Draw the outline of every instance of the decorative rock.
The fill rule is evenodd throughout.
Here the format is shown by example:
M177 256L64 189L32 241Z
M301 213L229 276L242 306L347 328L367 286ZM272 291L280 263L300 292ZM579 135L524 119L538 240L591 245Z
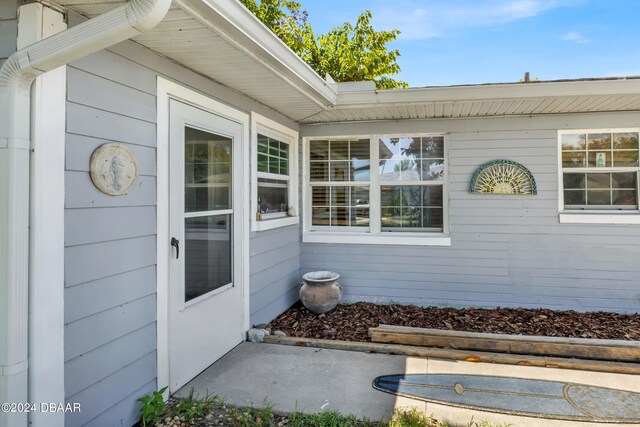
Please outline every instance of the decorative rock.
M270 334L269 330L265 329L251 328L247 333L247 340L250 342L263 342L265 336Z
M280 330L276 330L274 331L273 331L272 335L276 336L280 336L285 337L288 335L286 333Z
M264 323L262 324L254 325L253 328L259 329L263 329L267 331L268 331L267 334L271 334L271 328L268 327L268 324L264 324Z

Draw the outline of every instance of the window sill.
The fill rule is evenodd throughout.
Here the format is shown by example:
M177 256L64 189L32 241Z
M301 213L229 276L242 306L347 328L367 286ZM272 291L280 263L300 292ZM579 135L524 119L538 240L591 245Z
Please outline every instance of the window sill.
M384 233L372 235L367 233L355 233L344 232L340 233L334 232L310 231L303 232L303 243L327 243L350 244L400 245L427 246L451 246L451 237L441 233L426 234L410 233Z
M258 221L254 219L252 231L264 231L287 226L294 225L299 223L299 216L293 217L287 217L274 219L270 219Z
M631 225L636 224L640 224L640 214L636 211L625 213L579 213L559 212L559 223L578 224L626 224Z

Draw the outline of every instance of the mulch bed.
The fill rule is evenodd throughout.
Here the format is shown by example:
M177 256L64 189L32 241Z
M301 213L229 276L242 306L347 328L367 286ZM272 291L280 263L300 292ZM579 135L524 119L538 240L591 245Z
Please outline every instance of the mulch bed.
M371 340L368 336L368 328L383 324L459 331L559 337L568 337L631 340L640 340L640 314L625 315L613 313L597 312L556 311L547 309L502 308L490 309L463 309L430 307L426 308L410 305L381 305L363 302L346 305L340 305L332 312L320 315L313 314L298 303L279 316L268 325L274 330L281 330L289 336L366 342Z

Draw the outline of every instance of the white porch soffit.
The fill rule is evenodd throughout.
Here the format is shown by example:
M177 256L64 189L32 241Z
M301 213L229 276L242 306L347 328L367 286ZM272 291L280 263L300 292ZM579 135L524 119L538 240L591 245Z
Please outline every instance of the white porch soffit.
M588 79L523 83L512 83L432 87L377 91L371 88L367 90L350 89L342 90L340 83L335 106L302 120L303 123L319 123L384 120L448 118L593 112L610 111L640 111L640 77Z
M337 93L304 62L299 58L266 27L236 0L174 0L171 8L164 20L154 29L134 38L136 42L196 72L243 93L297 121L322 111L334 103ZM57 4L91 19L125 2L120 0L54 0Z

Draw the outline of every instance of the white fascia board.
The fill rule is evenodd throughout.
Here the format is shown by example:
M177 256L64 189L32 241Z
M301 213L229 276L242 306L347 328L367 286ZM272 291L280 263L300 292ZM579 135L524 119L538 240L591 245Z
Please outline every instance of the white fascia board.
M279 75L302 93L321 107L325 108L334 105L337 95L335 90L285 44L256 17L237 0L175 0L179 7L188 12L240 49Z
M336 103L336 108L343 109L395 104L400 105L443 102L480 101L496 101L514 99L534 99L551 98L625 95L640 94L640 79L621 80L605 80L527 83L497 84L417 88L371 91L338 92Z

